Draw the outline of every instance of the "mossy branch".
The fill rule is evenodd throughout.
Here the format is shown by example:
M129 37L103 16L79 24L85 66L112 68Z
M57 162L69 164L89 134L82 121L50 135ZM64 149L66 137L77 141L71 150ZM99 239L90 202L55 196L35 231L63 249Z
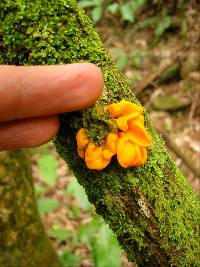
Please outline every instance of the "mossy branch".
M23 65L50 64L59 64L88 61L94 63L100 67L103 73L105 82L104 93L97 103L92 107L83 111L61 115L61 129L55 140L55 144L59 153L65 160L80 182L85 188L90 201L95 205L97 213L101 215L113 230L122 246L126 251L130 260L137 262L139 266L200 266L200 238L199 234L200 218L200 203L183 176L164 149L162 141L152 128L147 114L145 112L145 124L153 140L153 145L148 151L148 159L144 166L125 169L119 166L115 157L104 171L94 171L87 169L85 163L77 154L75 136L80 127L86 128L91 139L95 142L100 142L110 130L109 124L104 116L100 116L98 112L110 103L117 102L123 99L133 102L138 103L130 88L127 80L120 72L105 49L93 27L91 22L82 10L78 8L76 2L72 0L59 0L9 1L2 0L0 4L0 14L1 18L0 27L0 63Z

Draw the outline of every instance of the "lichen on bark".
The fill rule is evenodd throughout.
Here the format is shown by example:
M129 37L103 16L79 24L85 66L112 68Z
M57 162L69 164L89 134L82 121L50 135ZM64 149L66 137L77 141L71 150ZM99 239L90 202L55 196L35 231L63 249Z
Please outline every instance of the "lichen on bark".
M141 266L200 266L200 239L199 235L200 217L200 203L183 176L165 151L163 142L153 129L147 114L145 113L145 124L153 140L153 145L148 151L148 160L143 166L124 169L118 165L117 160L114 158L106 169L99 171L89 170L82 159L77 155L75 135L81 127L86 128L89 136L94 142L99 143L110 130L110 125L105 116L100 116L97 111L103 109L109 104L120 101L122 99L138 103L130 88L129 83L115 65L92 26L91 22L82 10L78 8L76 2L72 0L61 0L55 1L51 0L19 1L12 0L0 2L0 14L1 18L0 27L0 47L1 51L0 63L21 65L54 64L59 64L89 61L100 67L104 76L105 84L104 93L95 105L85 110L61 115L61 129L55 140L55 144L59 153L65 160L80 182L85 188L90 201L95 205L97 213L101 214L105 220L114 231L121 245L125 249L130 260L135 261Z

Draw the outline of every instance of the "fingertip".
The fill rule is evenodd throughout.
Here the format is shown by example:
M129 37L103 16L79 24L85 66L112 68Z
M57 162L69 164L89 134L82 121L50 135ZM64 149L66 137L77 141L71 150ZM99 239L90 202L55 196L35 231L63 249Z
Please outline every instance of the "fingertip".
M96 90L99 91L100 95L102 92L102 90L104 86L104 78L100 68L96 65L92 63L81 63L87 71L89 76L91 74L90 79L94 79L92 80L96 81Z
M90 106L95 103L102 94L103 89L104 85L104 80L103 75L99 67L94 64L90 63L78 63L80 66L79 73L79 77L82 83L82 87L81 85L78 92L79 98L79 102L77 97L77 102L75 106L79 107L75 109L81 109L86 108Z
M104 78L100 68L94 64L90 63L89 64L92 71L91 72L93 76L92 78L95 83L94 90L94 100L97 100L101 95L103 90L104 84Z

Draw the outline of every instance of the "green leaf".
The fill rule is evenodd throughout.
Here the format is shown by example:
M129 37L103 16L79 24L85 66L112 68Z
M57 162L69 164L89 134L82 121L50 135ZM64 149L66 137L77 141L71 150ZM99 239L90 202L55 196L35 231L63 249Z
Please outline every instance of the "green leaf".
M157 37L161 37L165 32L166 30L170 28L171 24L171 18L169 17L165 17L165 19L159 23L157 27L154 32Z
M39 160L39 169L40 175L41 175L44 182L48 184L48 185L53 187L55 185L56 181L57 175L56 176L57 163L55 159L52 155L43 155Z
M102 218L98 215L94 215L93 214L92 219L88 225L80 225L80 227L78 233L78 239L83 243L88 244L92 246L96 240L99 230L104 222L103 222Z
M93 251L92 252L94 263L96 267L106 267L110 266L115 267L120 267L121 265L121 260L120 258L121 254L121 250L119 246L118 242L115 237L114 237L112 232L106 224L102 224L97 237L96 242L93 247Z
M63 255L59 257L61 261L64 266L65 267L78 267L80 263L81 259L81 257L73 254L69 251L66 251Z
M68 216L69 218L75 220L73 219L77 220L75 219L80 219L81 211L79 206L74 206L76 207L71 207L68 212Z
M126 66L128 62L128 56L125 54L121 56L117 62L117 64L119 68L121 71L124 70L124 69Z
M36 195L39 195L44 193L48 190L46 188L42 186L36 185L35 187L35 191Z
M148 26L152 26L153 24L153 26L158 24L160 22L160 18L156 16L152 17L149 17L144 20L145 21L140 22L140 27L143 28L144 28Z
M99 5L101 1L95 0L89 0L91 1L85 0L81 0L83 1L79 1L78 4L81 8L95 7L95 6Z
M130 3L128 3L130 2L126 3L120 6L120 12L122 16L123 19L130 22L134 22L134 18L135 20L132 7Z
M147 0L137 0L137 3L138 7L141 7L145 5L146 1Z
M153 108L157 110L171 111L175 111L180 110L185 108L189 105L191 104L191 100L187 98L183 98L170 95L166 96L157 96L153 101Z
M38 210L41 215L52 212L53 211L58 208L60 204L57 200L49 198L40 198L39 200L38 198L37 204Z
M103 219L98 215L96 213L95 216L94 214L87 230L89 235L92 236L96 236L96 233L100 231L99 230L104 223Z
M120 57L125 54L124 50L121 48L117 48L112 51L111 52L111 56L115 58L118 57Z
M52 236L56 238L61 241L64 241L72 236L72 233L70 232L65 228L56 228L56 227L52 229L51 237Z
M74 177L72 181L70 183L66 189L66 195L69 196L74 196L76 199L79 206L85 211L90 211L92 209L92 205L91 204L88 200L87 196L83 187L78 183L76 178Z
M118 11L119 7L119 3L112 3L114 4L110 4L107 8L107 11L111 13L112 14L114 14Z
M77 236L78 240L85 244L90 245L91 243L91 238L89 234L88 233L88 228L90 228L90 225L80 225Z
M117 64L120 70L123 70L126 66L128 62L128 56L122 48L117 48L111 52L112 57L113 57Z
M131 52L131 56L133 59L133 65L136 67L140 67L142 62L142 58L143 58L145 54L144 52L137 49L132 49Z
M97 215L94 215L91 221L87 226L81 225L79 229L78 235L77 235L79 240L83 243L91 246L94 265L96 267L108 267L110 266L115 267L119 267L121 266L121 262L120 258L121 254L121 250L116 239L113 235L112 231L109 228L103 221L101 217Z
M140 67L141 65L141 58L140 57L137 57L133 58L133 65L136 67Z
M95 7L92 11L91 14L92 19L94 22L95 23L99 22L99 21L101 18L103 12L103 8L100 6Z

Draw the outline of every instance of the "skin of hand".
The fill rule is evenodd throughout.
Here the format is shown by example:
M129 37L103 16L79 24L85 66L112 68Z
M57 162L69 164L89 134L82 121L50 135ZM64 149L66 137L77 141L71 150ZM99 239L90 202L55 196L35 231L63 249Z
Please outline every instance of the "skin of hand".
M27 148L41 145L49 141L55 136L59 129L59 122L58 113L69 112L82 109L88 107L94 103L102 93L103 85L103 77L99 68L93 64L89 63L77 63L77 64L46 66L18 66L0 65L0 151L21 148Z

